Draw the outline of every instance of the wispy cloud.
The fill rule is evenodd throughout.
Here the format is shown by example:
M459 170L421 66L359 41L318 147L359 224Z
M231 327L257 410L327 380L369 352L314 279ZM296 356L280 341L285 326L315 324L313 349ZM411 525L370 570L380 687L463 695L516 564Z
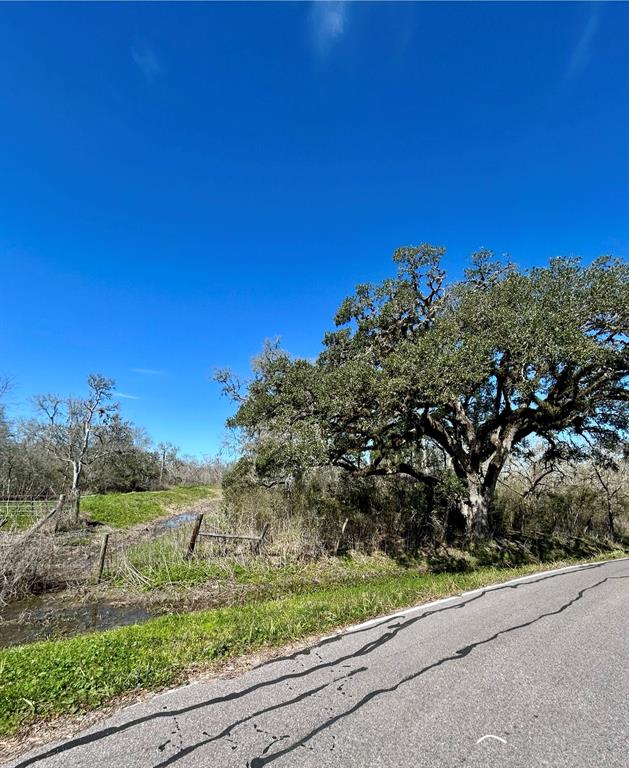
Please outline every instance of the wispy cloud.
M590 11L584 25L578 40L572 50L567 63L565 73L566 80L572 80L585 70L589 62L591 55L593 41L599 25L600 19L600 7L597 3Z
M346 30L347 18L347 3L342 0L326 0L314 3L311 10L310 21L314 47L318 54L323 56L327 54L332 44L343 36Z
M132 47L130 51L133 60L148 81L152 80L161 73L162 69L161 65L153 49L146 45L136 47Z
M133 400L138 400L141 399L137 396L126 393L116 391L112 394L118 398Z
M146 368L131 368L132 372L139 374L151 376L163 376L167 374L164 371L156 369Z

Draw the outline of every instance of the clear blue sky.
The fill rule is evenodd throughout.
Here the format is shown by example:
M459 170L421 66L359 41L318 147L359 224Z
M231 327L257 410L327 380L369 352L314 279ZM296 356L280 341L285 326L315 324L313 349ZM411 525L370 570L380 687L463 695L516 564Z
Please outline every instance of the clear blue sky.
M160 440L167 439L196 455L218 450L229 405L209 378L215 366L230 366L243 375L265 338L279 335L292 353L313 356L339 302L358 282L380 279L391 271L390 253L398 245L426 241L449 246L448 265L456 272L471 251L484 244L526 266L559 254L581 254L587 259L606 251L626 258L629 252L629 4L304 4L140 4L0 4L0 261L2 265L0 371L14 378L13 412L35 392L79 392L87 372L101 372L117 379L123 412Z

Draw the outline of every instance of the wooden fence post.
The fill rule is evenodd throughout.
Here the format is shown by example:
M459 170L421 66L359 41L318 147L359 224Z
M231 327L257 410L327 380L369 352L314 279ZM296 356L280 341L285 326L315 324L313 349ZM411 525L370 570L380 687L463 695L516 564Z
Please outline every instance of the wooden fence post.
M97 584L100 582L104 568L105 560L108 544L110 534L105 532L102 542L99 557L98 567L96 579Z
M255 550L256 554L261 554L263 542L269 527L269 523L268 522L264 524L263 529L259 538L255 546Z
M49 512L29 529L28 529L24 535L25 538L38 531L49 520L55 515L59 516L65 503L65 494L61 494L57 504L54 509ZM55 526L55 531L56 531L58 520Z
M204 515L205 514L201 513L197 515L192 532L185 557L185 559L190 559L193 555L196 543L200 530Z
M62 522L61 520L63 509L65 505L66 499L66 494L61 494L59 498L57 508L56 506L55 512L58 512L55 522L54 528L54 532L57 533L59 529Z
M340 547L341 541L344 534L350 518L346 518L341 529L341 531L335 546L334 555L336 556Z

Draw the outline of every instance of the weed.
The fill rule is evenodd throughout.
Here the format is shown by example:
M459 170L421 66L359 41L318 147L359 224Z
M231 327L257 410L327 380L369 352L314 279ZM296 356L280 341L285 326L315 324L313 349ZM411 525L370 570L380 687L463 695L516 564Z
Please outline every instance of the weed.
M156 689L182 679L187 668L203 666L266 646L278 645L410 605L557 566L536 564L510 568L482 568L471 572L428 574L413 572L403 575L387 576L367 583L330 587L278 599L238 606L161 617L145 623L59 641L47 641L0 651L0 734L10 734L30 723L56 715L73 713L92 709L125 692L136 689Z

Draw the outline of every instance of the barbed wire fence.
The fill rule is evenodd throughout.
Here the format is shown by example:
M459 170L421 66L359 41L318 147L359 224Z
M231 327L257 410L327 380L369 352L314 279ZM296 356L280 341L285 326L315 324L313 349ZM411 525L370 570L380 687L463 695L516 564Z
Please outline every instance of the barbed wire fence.
M153 521L133 530L116 530L99 523L84 521L79 525L58 525L65 517L65 498L56 501L51 499L13 499L0 501L0 602L38 592L58 589L73 585L111 581L143 588L155 583L174 584L185 578L190 568L203 567L203 562L211 560L218 570L269 554L262 546L269 543L268 524L256 531L252 520L250 530L229 530L230 521L219 512L202 516L195 514L176 514L164 520Z

